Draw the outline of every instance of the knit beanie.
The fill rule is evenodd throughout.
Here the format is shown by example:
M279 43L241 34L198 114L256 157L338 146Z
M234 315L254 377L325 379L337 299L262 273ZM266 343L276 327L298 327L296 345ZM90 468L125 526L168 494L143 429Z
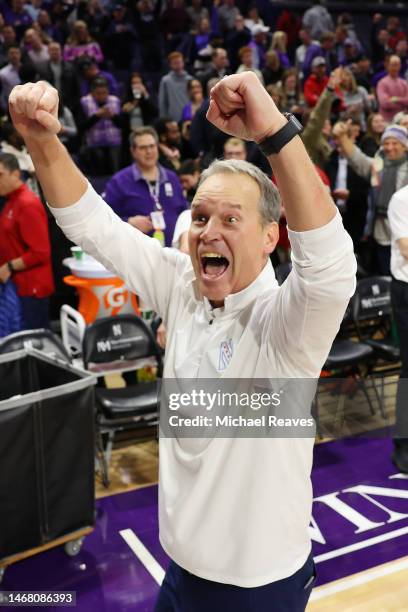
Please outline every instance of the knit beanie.
M382 145L387 138L394 138L400 142L408 149L408 132L406 128L400 125L396 124L392 124L386 128L381 138L381 143Z

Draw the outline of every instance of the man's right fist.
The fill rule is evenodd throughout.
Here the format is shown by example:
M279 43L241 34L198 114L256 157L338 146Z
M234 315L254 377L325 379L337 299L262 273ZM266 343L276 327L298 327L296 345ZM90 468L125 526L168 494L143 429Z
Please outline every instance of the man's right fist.
M58 117L58 91L45 81L40 81L34 84L30 83L14 87L9 97L9 107L11 118L15 127L25 141L32 140L42 141L48 140L58 133L61 127Z

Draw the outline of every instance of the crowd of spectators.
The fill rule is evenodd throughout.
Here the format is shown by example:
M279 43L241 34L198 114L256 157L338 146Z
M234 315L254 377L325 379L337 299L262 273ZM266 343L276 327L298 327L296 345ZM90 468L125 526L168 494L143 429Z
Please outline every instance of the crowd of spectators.
M201 171L216 157L240 156L271 173L256 144L230 139L206 121L210 89L223 76L248 70L254 71L282 112L293 112L304 125L303 140L317 169L339 207L361 263L368 273L389 273L390 237L386 211L393 192L408 183L408 57L407 26L396 16L366 15L370 27L358 35L351 13L330 14L322 1L314 0L303 13L282 9L271 19L261 3L239 0L131 0L120 2L108 0L0 0L0 77L1 151L17 156L23 181L41 197L29 155L9 121L7 99L14 85L45 79L58 89L61 101L59 116L62 128L59 136L82 169L122 218L151 236L158 230L165 245L171 246L178 215L188 208ZM290 259L283 208L280 245L274 256L275 264ZM62 259L62 238L55 227L51 228L51 242L57 242L53 258ZM61 268L54 262L54 275L61 276ZM0 243L0 267L6 258Z

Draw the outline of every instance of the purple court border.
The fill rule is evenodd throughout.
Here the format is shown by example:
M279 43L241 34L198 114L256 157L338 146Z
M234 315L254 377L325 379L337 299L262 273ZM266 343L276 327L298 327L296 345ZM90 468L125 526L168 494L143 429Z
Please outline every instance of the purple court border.
M312 476L315 500L313 508L313 538L313 552L317 562L318 584L324 584L408 555L408 479L398 474L390 459L393 444L387 438L374 439L350 439L321 444L315 447L314 467ZM97 503L97 520L94 532L87 537L78 556L69 558L60 547L12 565L7 569L1 588L7 590L75 590L77 594L76 612L152 612L158 589L157 583L121 536L120 531L130 528L161 566L166 569L168 559L158 541L157 485L100 499ZM358 526L347 518L350 510L357 512L357 523L363 521L365 529L359 532ZM336 500L340 500L340 504L343 514L336 511ZM346 547L348 551L338 556L338 551ZM324 559L328 555L337 555L330 559Z

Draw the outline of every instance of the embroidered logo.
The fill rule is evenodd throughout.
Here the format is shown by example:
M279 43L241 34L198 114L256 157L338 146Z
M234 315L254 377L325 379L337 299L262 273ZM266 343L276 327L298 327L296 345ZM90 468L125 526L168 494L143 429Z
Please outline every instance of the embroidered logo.
M225 370L229 364L232 358L233 354L233 344L231 338L230 340L221 342L220 346L219 359L219 363L218 370L221 371Z

